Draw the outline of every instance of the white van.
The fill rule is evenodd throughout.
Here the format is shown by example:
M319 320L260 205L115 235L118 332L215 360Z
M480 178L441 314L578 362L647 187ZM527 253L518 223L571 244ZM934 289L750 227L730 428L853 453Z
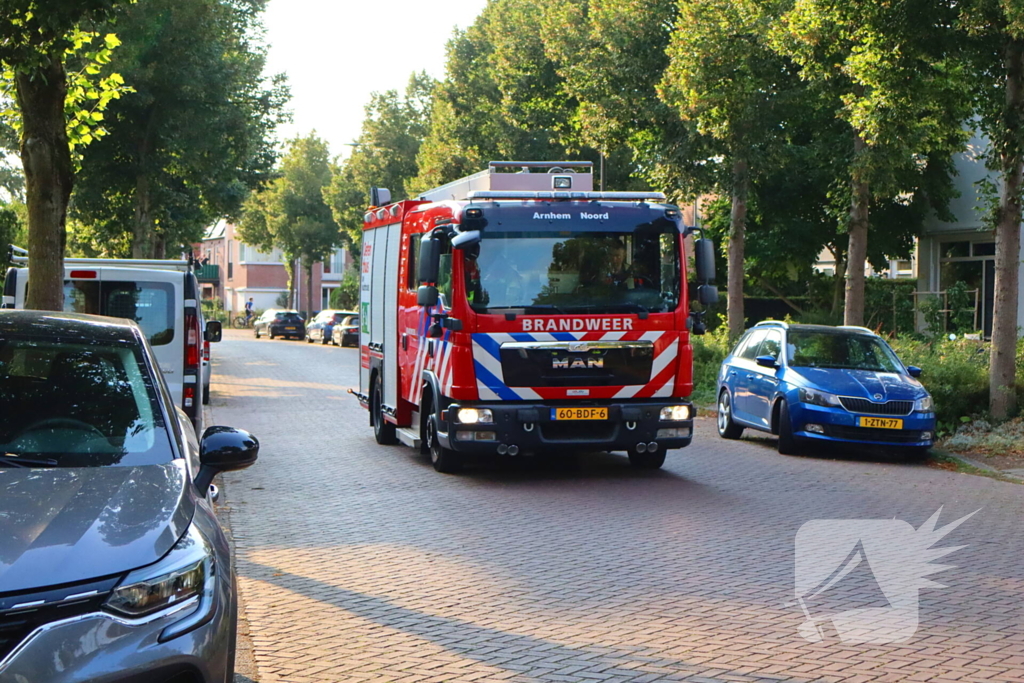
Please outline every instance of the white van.
M100 315L135 320L146 334L171 394L192 421L198 435L202 435L204 390L203 371L203 341L220 342L222 328L219 322L204 323L198 299L200 290L189 263L182 261L112 259L65 259L64 311ZM27 267L13 267L8 270L3 289L2 308L23 308L31 276ZM22 255L11 257L15 264L27 263L27 258Z

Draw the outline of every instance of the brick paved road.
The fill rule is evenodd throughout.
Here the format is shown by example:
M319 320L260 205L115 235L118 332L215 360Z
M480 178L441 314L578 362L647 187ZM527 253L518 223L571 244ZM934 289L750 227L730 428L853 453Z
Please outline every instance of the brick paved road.
M1024 681L1024 488L990 479L871 459L778 456L765 441L724 442L709 421L700 424L694 446L670 453L665 471L634 473L623 456L598 455L571 471L534 466L490 468L458 476L440 475L408 448L376 446L365 413L345 390L357 381L356 351L294 342L260 340L232 330L215 351L213 413L218 422L252 430L263 442L260 462L251 470L227 476L227 497L239 554L239 571L262 682L419 681ZM796 634L804 618L793 600L794 535L804 522L818 518L899 518L919 527L942 504L941 524L982 509L938 545L967 545L942 561L958 567L933 577L949 587L922 589L919 631L902 645L844 644L827 624L823 641L813 645ZM889 606L864 566L852 573L811 610Z

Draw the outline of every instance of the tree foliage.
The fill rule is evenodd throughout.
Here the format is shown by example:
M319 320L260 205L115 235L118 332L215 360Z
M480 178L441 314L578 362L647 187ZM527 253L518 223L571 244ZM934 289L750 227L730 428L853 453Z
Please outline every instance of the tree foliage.
M395 200L402 198L406 184L417 175L417 155L430 127L430 100L436 82L424 73L413 74L403 97L393 90L374 94L367 106L361 134L353 146L352 154L334 169L330 185L324 191L324 199L331 208L335 220L341 227L349 247L355 255L360 243L364 213L368 203L369 187L387 187Z
M290 264L300 261L307 274L307 312L313 312L312 283L312 269L314 263L323 259L335 248L343 243L341 231L324 199L323 191L330 184L332 171L327 143L312 133L305 137L298 137L290 141L279 168L279 176L249 198L245 204L238 232L241 241L265 251L280 247Z
M263 77L266 49L259 41L264 0L148 0L121 10L117 22L124 42L110 68L117 70L134 91L109 107L106 126L112 134L86 150L84 167L75 197L75 216L87 227L79 242L97 254L157 257L178 252L181 246L200 239L204 228L218 218L236 216L249 192L268 178L276 159L272 134L283 119L288 92L283 76L266 83Z
M30 308L57 310L63 308L63 256L66 239L65 225L68 201L73 187L74 175L71 147L76 138L84 143L96 119L90 114L88 123L84 117L75 125L69 139L67 106L69 91L66 63L67 55L84 47L90 24L99 24L106 20L116 6L129 0L7 0L0 16L0 65L5 81L12 82L20 129L20 153L25 176L30 266L33 270L33 284L25 304ZM79 82L72 81L71 100L76 101ZM117 82L108 82L112 89L117 90Z

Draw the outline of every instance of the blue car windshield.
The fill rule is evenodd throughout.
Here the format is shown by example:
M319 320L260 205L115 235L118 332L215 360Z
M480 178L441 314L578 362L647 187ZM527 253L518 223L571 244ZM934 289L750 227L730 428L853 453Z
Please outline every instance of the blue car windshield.
M897 373L903 373L903 366L887 344L878 338L860 334L799 330L790 330L788 334L787 351L787 362L792 367L832 368Z

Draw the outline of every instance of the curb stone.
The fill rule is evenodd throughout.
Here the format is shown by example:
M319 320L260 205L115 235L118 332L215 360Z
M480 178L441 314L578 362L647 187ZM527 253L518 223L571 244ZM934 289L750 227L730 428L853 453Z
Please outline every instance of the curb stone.
M242 594L239 589L238 594L238 622L235 669L233 683L258 683L259 679L254 653L254 648ZM215 506L219 520L228 540L233 557L238 558L231 526L231 513L230 500L227 493L227 480L221 475L216 478L216 483L220 490L220 497ZM208 404L205 408L205 423L209 425L215 424L212 407Z

